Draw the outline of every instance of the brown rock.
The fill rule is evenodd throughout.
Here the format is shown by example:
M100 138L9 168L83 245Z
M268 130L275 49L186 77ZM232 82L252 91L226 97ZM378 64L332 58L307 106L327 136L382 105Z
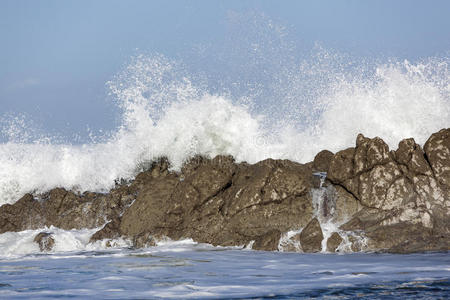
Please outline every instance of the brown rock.
M334 195L335 201L335 210L333 220L334 223L341 224L350 220L352 216L362 209L364 207L360 203L355 197L340 186L335 186L335 191Z
M369 239L368 245L370 249L377 250L381 250L398 249L400 245L412 244L416 245L424 241L432 242L432 233L430 229L425 228L420 225L403 222L398 224L374 227L366 231L366 235Z
M95 233L91 236L90 241L91 243L99 240L108 239L112 239L119 238L121 234L120 231L120 221L121 221L119 217L115 217L114 219L109 222L101 229Z
M411 239L406 239L385 251L392 253L411 253L431 251L448 251L450 248L450 235L442 235L422 236L419 231L419 234Z
M263 235L259 236L255 241L253 245L252 249L257 250L273 251L278 250L278 245L281 237L281 233L280 231L275 229L276 230L271 230Z
M315 171L324 172L328 172L329 167L334 155L333 153L327 150L323 150L316 155L313 162L313 170Z
M393 184L402 180L402 173L396 164L390 161L388 164L382 165L377 165L369 171L362 174L359 179L360 180L359 187L360 200L363 206L381 209L385 208L385 206L389 209L393 207L397 207L401 204L401 200L407 197L413 190L408 186L404 185L409 182L404 181L398 186ZM387 193L389 193L389 189L391 189L393 194L391 198L388 200L395 201L395 203L387 202Z
M440 183L450 188L450 128L446 128L448 129L443 129L436 133L432 134L425 144L424 149L429 162L431 165L434 174L439 182Z
M348 149L340 151L336 153L331 161L328 173L326 177L334 183L342 184L348 180L354 177L354 168L353 164L355 152L355 148L348 148Z
M27 194L14 204L0 206L0 233L53 226L66 229L95 228L107 224L92 237L91 241L116 238L122 236L131 239L136 247L153 245L155 236L166 236L172 239L188 238L216 245L245 245L254 239L257 249L276 250L281 233L300 228L305 228L295 239L300 240L304 252L320 251L323 236L318 219L310 220L313 216L312 196L318 190L313 190L313 171L327 171L327 179L320 212L320 216L339 224L345 222L340 228L350 232L349 239L357 231L368 238L368 249L364 239L356 239L353 244L355 250L372 249L399 251L403 248L408 249L443 249L450 230L450 188L449 184L450 156L449 143L450 129L445 129L432 135L425 145L424 150L411 139L400 141L397 151L389 151L388 145L379 138L371 139L358 134L355 148L350 148L334 154L328 151L320 151L313 162L303 165L291 161L268 159L255 164L237 163L229 156L218 156L213 159L197 156L186 162L180 173L170 171L166 157L138 167L143 170L133 182L118 181L116 187L107 194L87 192L82 194L58 188L41 195ZM400 236L397 241L388 235L389 229ZM329 242L337 242L338 237L334 236ZM293 243L295 249L299 243Z
M134 195L131 187L124 186L112 191L108 194L90 193L88 192L82 195L60 188L53 189L42 195L38 195L36 200L31 194L27 194L18 201L12 205L4 205L0 207L0 233L8 231L20 231L28 229L35 229L53 226L68 230L72 229L93 228L101 226L108 220L120 214L133 200Z
M364 245L360 236L356 236L350 235L348 238L351 244L351 251L356 252L360 252L364 250Z
M365 137L360 133L357 138L356 145L354 160L354 173L359 174L363 172L366 172L372 168L377 165L381 165L386 163L390 160L389 149L388 145L380 138L378 137L371 139Z
M337 232L335 232L328 238L327 243L327 251L330 252L335 252L341 243L343 239L341 237Z
M224 214L229 220L229 226L231 230L248 235L259 236L267 232L267 228L271 228L286 232L292 228L305 227L312 215L311 196L309 192L311 185L311 170L299 164L286 161L265 160L254 165L242 167L233 178L233 185L223 194L224 202L222 209Z
M302 231L300 235L300 240L301 246L304 252L319 252L322 250L322 246L323 234L320 225L319 221L314 217Z
M413 173L418 175L419 174L429 176L433 175L432 174L430 166L425 158L425 154L420 145L415 143L414 139L411 138L400 141L398 149L395 152L395 157L397 162L407 167L408 170Z
M147 233L142 233L140 234L139 234L133 238L133 247L138 248L144 248L156 246L157 242L156 240L151 234Z
M176 175L172 174L162 178L155 178L145 185L137 197L135 202L125 211L121 218L121 222L119 226L121 234L132 237L145 232L156 232L161 231L162 234L168 233L169 230L176 230L178 226L182 224L182 219L180 215L182 214L182 206L177 207L173 205L170 197L179 183L179 179Z
M197 157L184 165L181 174L168 173L165 177L148 180L133 204L122 216L119 230L122 235L132 237L145 233L159 234L174 239L188 237L200 242L210 243L216 245L240 245L247 244L252 240L260 241L261 249L276 249L279 242L266 244L268 236L273 237L276 232L285 232L291 229L305 226L312 215L311 197L309 191L311 184L311 169L303 165L287 161L266 160L254 165L234 163L231 157L219 156L213 159Z
M42 208L39 204L39 202L35 200L31 194L26 194L14 204L6 204L0 207L0 233L11 231L21 231L27 229L36 229L44 226L42 215Z
M374 227L380 226L384 223L388 223L400 213L397 211L384 211L382 210L365 208L357 213L346 223L340 226L340 229L347 231L360 231L358 230L366 231Z
M53 239L53 234L48 232L40 232L40 233L36 235L33 241L37 243L41 252L47 251L51 251L53 249L55 242L54 237Z

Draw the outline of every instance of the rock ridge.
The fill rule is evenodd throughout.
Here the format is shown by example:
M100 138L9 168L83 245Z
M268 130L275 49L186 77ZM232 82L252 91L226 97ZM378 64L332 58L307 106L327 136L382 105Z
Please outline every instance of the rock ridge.
M164 157L152 163L147 170L139 173L133 181L118 183L114 189L105 194L88 192L81 194L58 187L40 195L26 194L14 204L6 204L0 207L0 233L54 226L65 230L103 227L91 237L91 242L122 237L130 240L136 248L155 245L158 240L164 238L174 239L191 238L198 242L224 246L251 246L255 250L312 252L327 251L385 251L399 253L450 250L450 128L432 134L422 148L411 138L400 141L397 151L391 150L380 137L368 138L361 134L357 136L355 146L335 153L325 150L318 153L313 162L302 164L286 160L267 159L254 164L236 163L231 155L212 158L196 156L187 161L179 172L172 171L168 160ZM46 235L42 235L35 241L41 244ZM287 239L287 232L298 232ZM321 180L317 172L327 175ZM334 224L332 231L326 225Z

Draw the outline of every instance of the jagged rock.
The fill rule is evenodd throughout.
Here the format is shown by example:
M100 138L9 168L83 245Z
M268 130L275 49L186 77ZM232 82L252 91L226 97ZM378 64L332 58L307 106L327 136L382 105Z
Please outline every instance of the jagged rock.
M109 222L101 229L92 235L90 239L90 242L94 242L98 240L119 238L120 236L120 225L121 221L119 217L115 217L114 219Z
M341 243L343 239L341 237L337 232L335 232L328 238L327 243L327 251L330 252L335 252Z
M395 252L410 252L405 250L404 245L414 245L417 251L424 251L428 250L427 243L423 241L434 241L433 235L431 230L422 226L419 224L412 224L404 222L390 225L373 227L365 232L366 236L369 238L368 245L371 250L386 250L392 252L390 249L396 249ZM449 245L448 236L447 237L447 246ZM403 248L403 251L399 250Z
M390 219L392 219L400 213L397 211L384 211L376 209L365 208L357 213L346 223L341 226L340 225L340 229L347 231L360 231L358 230L364 231L368 230L373 227L379 226L384 223L388 223Z
M405 186L406 181L401 177L402 173L396 164L392 162L389 162L383 165L376 165L369 171L362 173L359 177L359 194L362 205L369 207L380 209L389 209L400 206L403 199L405 199L412 190L410 186Z
M216 245L240 245L247 244L252 240L258 240L269 232L284 232L294 227L305 226L312 214L311 200L309 195L311 170L303 165L287 161L266 160L253 165L235 163L231 157L218 156L212 160L198 157L190 161L183 166L181 174L171 173L162 178L153 179L142 190L133 205L123 214L119 232L125 236L135 236L144 232L164 235L174 239L188 237L200 242L210 243ZM262 245L260 249L276 249L277 245Z
M299 164L286 161L265 160L254 165L242 166L233 178L233 185L225 192L221 198L223 202L222 210L224 217L229 220L225 224L229 231L245 236L259 236L267 232L267 228L276 229L285 232L291 229L305 226L312 216L312 207L310 191L311 185L311 170Z
M151 234L147 233L141 233L133 238L133 246L136 248L144 248L156 246L157 242L156 240Z
M133 189L127 186L122 186L113 190L108 194L103 194L87 192L82 195L60 188L52 189L47 193L40 195L35 199L32 194L27 194L14 204L7 204L0 207L0 233L8 231L20 231L28 229L35 229L53 226L68 230L72 229L93 228L101 226L109 219L113 218L122 212L133 201L134 195Z
M399 206L402 199L409 198L412 192L410 185L402 176L403 175L399 166L395 163L387 145L379 138L369 139L360 134L357 138L356 148L350 148L339 152L333 157L328 174L328 178L334 183L342 187L348 192L352 194L363 206L381 209L389 209Z
M399 253L402 252L419 251L440 250L445 248L450 249L450 236L448 233L448 220L446 224L447 228L443 227L435 228L437 227L430 228L423 226L421 221L413 223L410 216L403 219L407 221L402 221L402 217L406 210L381 211L374 209L364 209L356 214L350 221L340 227L342 229L348 231L362 231L368 239L368 243L367 248L373 250L380 250ZM361 248L355 244L351 247L353 251L360 251Z
M351 235L347 237L351 244L351 251L354 252L360 252L364 250L367 250L367 246L366 246L361 238L361 236L357 236Z
M55 241L53 237L53 234L48 232L40 232L40 233L36 235L33 241L37 243L41 252L47 251L51 251L53 248L55 244Z
M334 186L334 193L333 197L335 198L335 209L333 218L333 222L337 224L341 224L350 220L352 216L362 209L363 207L357 199L353 195L346 191L343 187L339 186Z
M413 138L411 138L400 141L398 148L395 152L396 161L400 164L405 166L409 172L404 173L411 173L419 175L432 176L432 172L430 166L425 158L425 154L420 145L416 144Z
M125 212L121 217L120 230L120 234L133 237L144 232L162 231L161 234L169 235L169 230L176 230L182 221L182 219L178 217L183 207L173 207L170 197L180 181L174 173L161 178L155 178L146 184L140 192L135 201Z
M379 138L370 139L359 134L355 147L339 152L333 157L328 174L330 180L335 184L353 196L363 209L362 213L356 213L349 222L340 228L348 230L369 230L370 227L392 225L404 222L412 225L416 224L440 233L450 233L448 217L450 204L448 202L449 194L436 181L427 158L421 147L412 139L407 139L400 142L397 150L390 152L386 144ZM442 166L450 165L450 160L446 155L448 147L444 146L447 136L445 130L431 137L426 147L434 156L441 171L446 168ZM439 149L439 154L435 153L430 149ZM338 208L343 206L336 204Z
M351 188L348 183L346 185L345 183L352 179L354 175L354 169L353 165L355 150L354 148L349 148L344 150L343 150L336 153L331 161L327 175L327 178L335 184L340 184L347 188L346 189L355 194L357 194L357 189Z
M42 219L42 209L37 200L36 202L31 194L26 194L14 204L5 204L0 207L0 233L11 231L20 231L28 229L36 229L40 227L44 227Z
M417 236L413 236L413 238L403 240L401 243L396 243L396 245L384 251L391 253L412 253L430 251L448 251L450 248L450 239L449 235L439 234L441 235L430 235L432 236L425 235L423 236L420 231L419 231ZM410 234L415 234L414 232L410 232Z
M279 248L279 250L286 252L302 252L300 242L300 233L298 233L292 236L288 239L287 236L283 239L283 238L280 239Z
M300 234L300 240L301 246L303 251L308 253L313 252L319 252L323 249L321 244L324 237L321 229L319 221L314 217L302 231Z
M251 249L258 250L273 251L278 249L278 247L279 241L281 237L281 233L280 231L275 229L268 232L258 237L255 241Z
M316 155L313 162L313 169L314 171L323 172L328 172L329 167L334 155L333 153L327 150L323 150Z
M107 194L87 192L82 194L58 188L41 195L26 194L14 204L0 206L0 233L53 226L65 229L74 229L104 227L91 237L91 241L122 237L130 239L136 247L154 245L154 236L165 236L172 239L190 238L215 245L246 245L254 240L254 249L276 250L281 234L293 229L304 228L293 240L296 249L299 241L304 252L320 251L323 235L318 220L313 218L312 196L324 190L314 189L312 172L327 172L326 189L319 217L341 224L340 229L345 231L354 251L365 250L395 251L448 249L450 230L450 129L444 129L429 138L423 149L412 139L403 140L396 151L391 151L381 138L368 138L358 134L355 147L334 153L325 150L319 153L311 163L301 164L286 160L266 159L255 164L237 163L229 156L218 156L212 159L196 156L185 163L180 172L171 171L168 159L164 158L137 166L142 170L132 182L118 181L117 186ZM329 239L329 249L334 249L338 236ZM366 238L356 238L357 234Z
M446 128L448 129L443 129L436 133L432 134L425 144L424 149L429 162L431 165L434 174L439 182L440 183L450 188L450 128Z
M356 144L354 160L354 174L357 175L370 170L376 166L385 164L390 161L389 147L381 138L377 137L371 139L364 137L361 133L357 137Z

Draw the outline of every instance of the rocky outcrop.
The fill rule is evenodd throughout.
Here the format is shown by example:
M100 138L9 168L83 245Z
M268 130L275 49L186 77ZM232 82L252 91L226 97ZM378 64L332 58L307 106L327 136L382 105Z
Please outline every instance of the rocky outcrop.
M450 128L432 135L425 145L425 152L412 138L401 141L396 151L390 151L385 143L379 138L369 139L359 134L355 147L337 153L330 164L329 179L334 184L341 187L356 199L361 205L362 209L354 215L350 221L340 227L348 231L364 231L369 242L368 248L372 250L391 250L397 252L404 246L404 252L409 251L405 245L415 245L415 251L448 248L450 224L449 219L450 200L448 191L446 170L450 167ZM424 241L432 242L436 247L427 246ZM436 245L437 240L442 241ZM446 241L447 246L443 245Z
M34 239L33 241L37 243L41 252L47 251L51 251L53 248L55 244L55 241L52 233L44 232L40 232L42 233L37 234Z
M20 231L28 229L35 229L53 226L68 230L72 229L93 228L101 226L105 223L107 219L111 219L120 214L133 201L134 195L133 189L126 186L123 186L113 190L108 194L100 194L87 192L81 195L75 193L61 188L54 189L45 194L36 197L30 194L26 194L22 198L12 205L6 204L0 207L0 233L11 231Z
M303 229L299 237L302 248L304 252L320 252L322 248L321 244L323 239L323 234L321 229L320 224L317 218L315 218L309 222L307 226Z
M426 157L428 161L432 168L434 174L439 182L440 183L450 189L450 167L449 163L450 157L450 129L443 129L438 132L431 135L431 136L425 144L424 147L426 153Z
M145 185L140 191L133 205L121 216L118 231L111 231L112 227L116 227L117 222L106 225L94 238L115 238L118 232L121 236L132 237L144 234L149 234L169 237L173 239L192 238L197 241L218 245L246 245L253 241L253 249L276 250L281 233L297 226L306 226L312 215L311 196L309 192L311 185L311 169L303 165L287 161L266 160L254 165L236 164L231 157L219 156L211 160L199 157L193 159L184 166L181 173L170 172L162 176L154 177L142 173L136 178L145 177L147 181ZM105 234L110 231L111 235Z
M253 245L252 244L252 249L257 250L266 250L271 251L278 250L278 245L281 237L281 233L278 229L274 229L256 238L256 239Z
M335 232L328 238L327 243L327 251L330 252L336 252L337 248L339 247L343 240L341 236L336 232Z
M164 238L177 239L188 238L215 245L250 245L257 250L271 250L284 249L307 252L319 252L326 243L327 251L334 252L340 245L349 244L354 251L366 250L402 252L450 249L450 129L444 129L432 135L423 148L412 139L403 140L396 151L391 151L381 138L368 138L358 134L355 146L334 154L325 150L319 153L311 163L301 164L286 160L268 159L255 164L237 163L229 156L218 156L214 158L194 157L185 163L180 172L171 171L169 162L164 158L149 165L148 170L138 174L133 182L123 182L106 194L86 192L82 194L58 188L41 195L27 194L14 204L0 206L0 233L55 226L63 229L102 228L91 237L91 242L122 237L131 240L136 248L156 245L157 240ZM325 241L321 226L325 222L331 222L340 228ZM292 230L300 232L289 239L285 248L280 242L284 234ZM325 181L314 175L317 172L328 173Z

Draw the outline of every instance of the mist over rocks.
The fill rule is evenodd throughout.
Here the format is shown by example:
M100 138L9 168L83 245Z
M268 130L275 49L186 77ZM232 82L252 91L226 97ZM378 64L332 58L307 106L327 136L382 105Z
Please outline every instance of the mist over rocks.
M324 150L317 154L313 162L302 164L286 160L267 159L254 164L236 163L232 156L218 156L211 159L199 156L193 157L183 165L180 172L172 171L168 160L163 158L152 163L146 171L139 173L133 181L119 184L107 194L87 192L80 194L60 188L54 189L40 195L26 194L14 204L6 204L0 207L0 233L53 226L63 229L100 228L91 238L91 242L122 237L130 240L136 248L156 245L159 240L166 238L175 240L190 238L198 242L227 246L250 246L255 250L316 252L323 251L384 251L401 253L450 249L450 129L443 129L430 137L423 148L411 138L400 141L397 151L392 151L382 139L357 136L355 146L335 153ZM328 172L325 180L313 175L317 172ZM286 238L287 232L297 232Z

